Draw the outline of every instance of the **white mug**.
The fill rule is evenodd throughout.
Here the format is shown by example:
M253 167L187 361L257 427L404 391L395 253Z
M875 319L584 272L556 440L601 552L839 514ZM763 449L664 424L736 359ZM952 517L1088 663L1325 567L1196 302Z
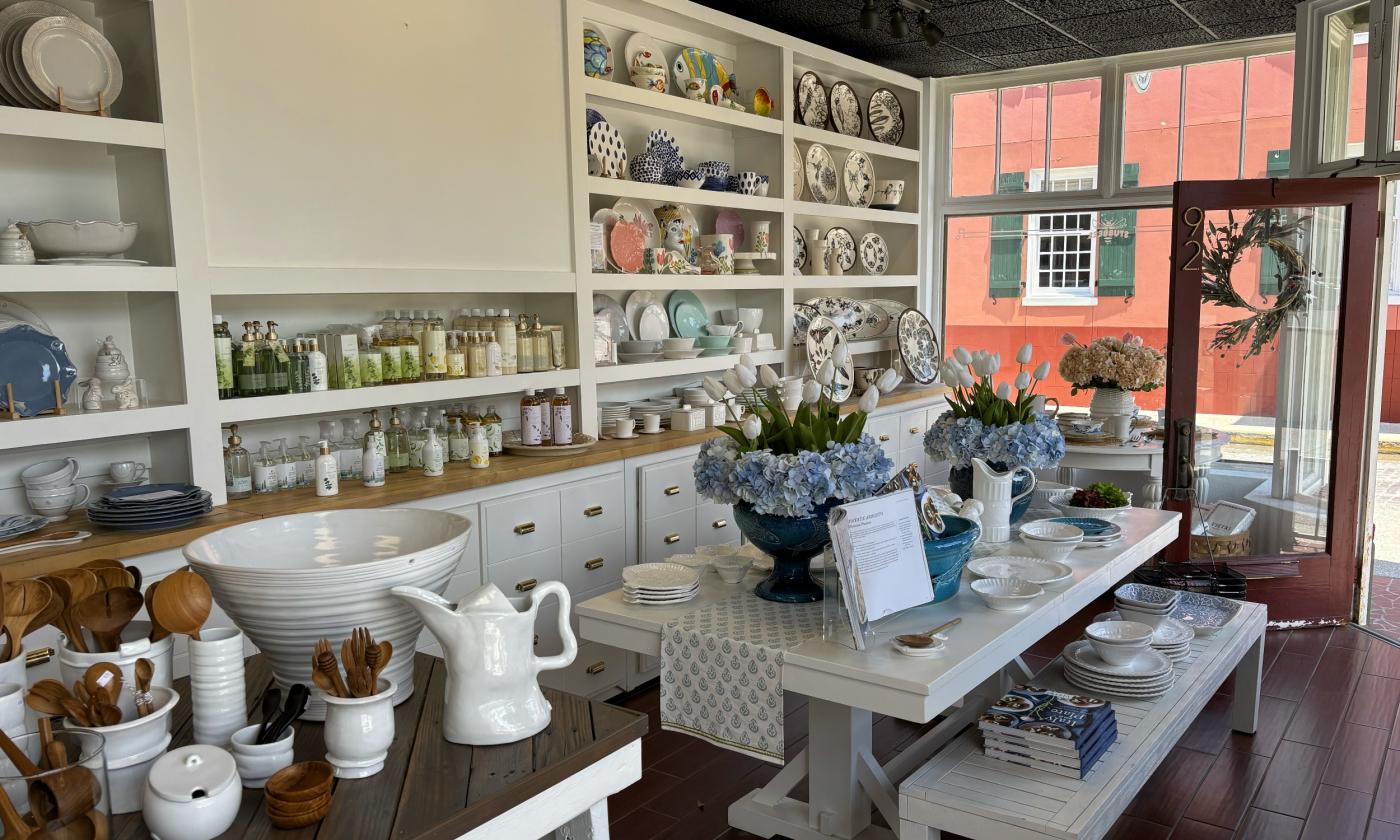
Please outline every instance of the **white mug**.
M1111 436L1121 443L1127 443L1131 434L1133 415L1114 415L1104 418L1104 424Z
M634 436L635 421L630 418L620 418L615 421L615 437L622 438L629 438Z
M660 431L660 414L646 414L644 417L643 431L652 433Z
M143 480L147 473L147 468L145 464L133 461L119 461L109 464L109 475L113 482L122 483Z
M31 508L38 514L49 517L60 518L65 517L72 508L80 506L86 502L90 495L90 489L87 485L77 484L64 487L45 490L27 490L26 495Z

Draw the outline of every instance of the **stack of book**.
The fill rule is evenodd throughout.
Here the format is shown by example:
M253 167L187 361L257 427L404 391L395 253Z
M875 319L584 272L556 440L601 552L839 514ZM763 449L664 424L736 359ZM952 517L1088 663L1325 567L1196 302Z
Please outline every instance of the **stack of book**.
M979 728L983 734L985 755L993 759L1074 778L1084 778L1117 737L1116 721L1112 706L1108 701L1083 695L1068 694L1030 686L1018 686L1010 691L979 717Z

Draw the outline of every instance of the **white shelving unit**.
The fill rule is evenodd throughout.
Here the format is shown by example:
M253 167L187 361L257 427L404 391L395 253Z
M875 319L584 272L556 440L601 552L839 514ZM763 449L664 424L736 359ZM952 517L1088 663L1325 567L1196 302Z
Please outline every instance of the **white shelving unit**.
M528 243L506 243L505 254L432 255L422 264L369 264L369 257L293 259L228 260L212 231L228 221L206 205L210 150L198 107L191 38L219 16L188 0L58 0L109 36L127 71L127 87L108 118L0 107L0 212L11 218L117 217L142 223L134 257L149 261L149 267L0 266L0 294L40 310L67 343L83 379L90 375L96 340L113 333L152 392L150 408L0 422L0 476L41 458L75 451L105 470L104 454L148 458L156 480L193 480L224 501L221 424L244 424L246 440L314 429L315 419L357 414L371 407L480 400L503 406L524 388L569 388L575 393L581 430L597 434L597 401L658 393L733 365L734 356L595 367L591 340L593 295L691 289L710 310L757 306L777 349L750 353L757 360L794 373L805 368L805 352L790 343L792 304L823 293L890 298L931 310L922 208L926 167L924 83L683 0L566 0L561 41L542 44L545 53L563 52L560 86L568 113L566 136L545 139L568 150L569 226L540 232L555 244L570 237L573 266L533 259ZM217 312L236 325L252 317L289 322L285 337L313 323L375 319L387 307L447 309L481 305L538 311L566 327L568 370L235 400L216 399L210 317ZM719 210L736 210L746 222L769 221L777 260L758 263L757 275L685 276L607 274L590 271L589 222L594 212L622 198L642 206L679 202L691 206L708 233ZM588 176L583 112L598 109L624 132L631 153L641 151L647 130L664 128L676 135L689 162L718 159L770 176L770 194L758 197ZM624 44L636 31L652 35L672 58L679 46L698 46L719 55L738 79L742 102L751 107L754 89L762 85L774 101L769 115L734 110L632 87L626 75ZM896 92L905 110L906 138L897 146L795 123L791 93L796 76L810 68L827 83L847 80L864 99L881 86ZM850 150L870 154L878 177L905 179L905 197L897 211L818 204L790 194L789 172L811 143L826 144L839 164ZM892 248L889 275L803 276L792 269L792 231L838 227L882 234ZM581 32L585 19L603 27L614 47L615 78L595 79L583 75ZM887 337L854 345L865 364L885 364L894 341ZM400 215L386 217L386 226L435 223ZM299 235L285 226L258 232L282 240ZM463 203L493 201L491 195L453 195Z

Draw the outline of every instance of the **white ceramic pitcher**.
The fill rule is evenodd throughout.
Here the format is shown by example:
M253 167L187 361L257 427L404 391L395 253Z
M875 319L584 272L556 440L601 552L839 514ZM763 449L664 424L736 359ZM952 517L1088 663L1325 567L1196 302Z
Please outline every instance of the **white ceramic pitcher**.
M494 745L514 742L535 735L549 725L552 708L539 689L537 676L540 671L566 668L577 656L577 642L569 623L571 601L567 588L558 581L543 582L530 592L530 605L523 611L518 610L495 585L489 583L467 595L455 606L431 591L409 586L396 586L390 591L415 609L444 650L448 678L443 713L443 734L449 742L472 745ZM564 648L559 656L535 657L533 650L535 620L540 603L551 593L559 598L558 621Z
M1009 541L1011 535L1010 520L1014 504L1032 493L1036 482L1034 473L1026 467L1018 467L1008 472L997 472L981 459L973 458L973 498L983 503L984 509L981 515L982 540L993 543ZM1013 495L1013 482L1017 472L1025 472L1030 478L1030 487L1021 494Z

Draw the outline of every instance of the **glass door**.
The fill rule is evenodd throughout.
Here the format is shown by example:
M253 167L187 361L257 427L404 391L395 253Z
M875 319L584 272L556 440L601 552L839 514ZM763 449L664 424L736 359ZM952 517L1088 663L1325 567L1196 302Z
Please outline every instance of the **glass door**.
M1221 571L1223 566L1247 579L1248 599L1268 603L1271 621L1337 621L1351 618L1358 553L1358 520L1372 331L1379 186L1375 179L1178 181L1174 191L1172 260L1174 265L1169 317L1165 468L1166 506L1181 512L1187 527L1168 551L1168 561ZM1218 414L1203 411L1221 390L1248 398L1237 413Z

